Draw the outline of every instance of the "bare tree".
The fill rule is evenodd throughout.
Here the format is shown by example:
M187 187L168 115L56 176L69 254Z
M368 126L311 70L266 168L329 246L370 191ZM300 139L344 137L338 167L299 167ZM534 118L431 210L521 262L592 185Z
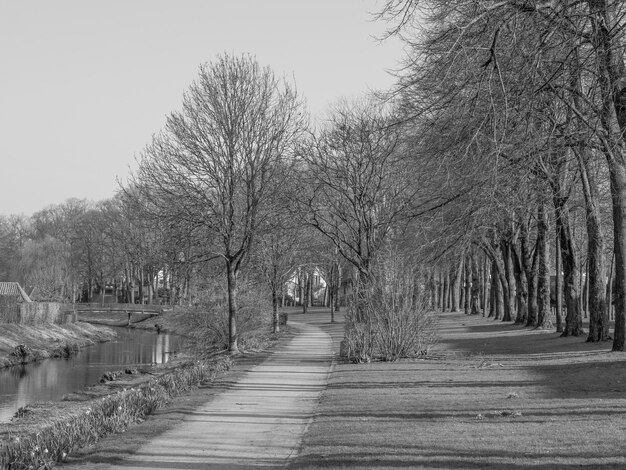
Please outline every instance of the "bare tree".
M184 95L182 111L173 113L168 119L165 131L155 137L144 153L133 182L149 194L146 198L161 217L202 227L207 233L205 252L223 259L227 284L229 324L229 352L238 353L236 316L237 310L237 280L239 272L252 244L269 195L279 185L276 181L280 161L289 158L295 140L306 124L302 105L293 86L273 73L269 68L262 67L250 56L236 57L225 55L200 67L199 77Z
M252 262L260 271L271 294L273 310L273 331L276 333L280 331L280 320L278 308L284 291L285 285L293 275L298 265L300 253L306 243L304 235L304 227L296 222L291 216L285 194L281 192L275 200L273 206L274 210L271 216L265 217L260 226L260 233L255 244L252 256ZM311 249L307 245L306 250Z
M335 246L341 255L357 269L361 278L367 278L374 255L398 228L412 217L415 211L429 207L429 203L418 199L418 193L426 188L418 184L423 175L412 171L412 164L401 150L400 131L382 105L371 100L355 103L342 102L333 111L324 128L312 138L302 155L306 184L297 196L309 223L327 237Z

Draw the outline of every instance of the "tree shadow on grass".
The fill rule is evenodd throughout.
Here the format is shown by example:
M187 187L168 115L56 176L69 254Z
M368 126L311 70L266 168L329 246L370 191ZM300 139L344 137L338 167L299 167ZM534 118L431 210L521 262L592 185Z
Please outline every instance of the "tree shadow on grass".
M555 353L587 353L603 351L608 352L612 346L609 342L593 343L586 343L586 335L575 337L563 337L553 330L539 330L481 317L468 317L461 314L446 313L441 315L440 322L440 341L434 350L451 350L458 351L468 354L507 354L524 355L542 353L550 354Z
M491 320L491 323L481 324L473 324L472 320L480 317L468 317L465 319L460 319L457 328L465 327L464 329L470 333L493 332L518 331L527 330L525 327L511 322L504 322L497 320Z
M372 455L367 453L348 453L338 457L331 457L313 454L304 456L297 459L288 466L289 469L323 469L352 468L358 469L365 468L405 468L418 469L422 468L435 469L513 469L526 470L530 468L534 470L597 469L616 469L625 468L626 458L622 457L620 462L596 463L604 456L598 455L586 457L594 462L583 463L561 463L550 461L543 463L534 462L530 464L525 459L529 455L520 453L518 457L509 457L504 463L500 456L495 454L476 453L463 459L457 454L434 456L424 456L420 454L399 454L395 453L393 458ZM519 462L514 461L519 458Z
M608 362L556 364L533 364L527 368L536 378L535 383L544 390L544 394L547 398L570 399L623 399L626 382L626 359L616 359Z

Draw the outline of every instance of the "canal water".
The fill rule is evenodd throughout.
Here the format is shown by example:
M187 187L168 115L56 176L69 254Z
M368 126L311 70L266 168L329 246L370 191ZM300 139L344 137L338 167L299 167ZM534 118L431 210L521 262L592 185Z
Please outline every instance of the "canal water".
M29 403L49 401L60 401L65 394L78 391L89 385L97 384L104 373L129 367L140 367L145 365L167 363L170 359L171 353L177 351L180 345L180 337L167 334L157 334L153 331L126 329L119 328L117 340L101 343L82 349L70 358L52 359L4 369L0 369L0 423L7 423L19 408Z

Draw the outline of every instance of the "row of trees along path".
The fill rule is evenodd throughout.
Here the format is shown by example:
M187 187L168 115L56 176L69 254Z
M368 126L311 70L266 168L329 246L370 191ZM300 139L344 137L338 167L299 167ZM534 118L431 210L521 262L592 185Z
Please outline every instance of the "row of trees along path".
M565 336L585 334L582 327L583 304L590 311L588 341L609 340L610 310L614 305L613 350L624 350L624 296L626 288L626 163L624 133L626 126L623 98L625 87L623 2L611 1L555 2L496 2L392 0L387 3L381 16L392 21L388 33L400 37L410 50L405 69L394 92L401 104L403 118L412 123L411 131L422 145L422 152L438 155L439 163L465 194L441 211L430 283L434 301L441 307L457 309L461 281L468 314L489 305L490 314L531 326L552 327L550 308L551 272L554 276L557 327Z

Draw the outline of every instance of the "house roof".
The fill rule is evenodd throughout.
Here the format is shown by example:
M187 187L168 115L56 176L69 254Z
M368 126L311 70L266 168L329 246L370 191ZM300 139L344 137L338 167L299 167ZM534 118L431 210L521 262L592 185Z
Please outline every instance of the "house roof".
M18 296L22 301L27 302L32 302L32 301L21 286L16 282L0 282L0 295L5 296Z

